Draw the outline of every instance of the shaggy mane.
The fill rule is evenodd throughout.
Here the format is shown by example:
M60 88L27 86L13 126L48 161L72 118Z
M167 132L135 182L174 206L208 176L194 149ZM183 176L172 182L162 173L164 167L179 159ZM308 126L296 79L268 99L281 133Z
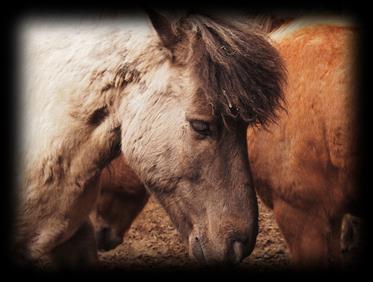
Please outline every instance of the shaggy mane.
M264 124L270 120L275 120L277 107L282 107L283 97L283 89L286 79L286 73L282 59L276 50L263 35L253 30L244 30L238 26L227 23L222 20L199 15L191 15L178 22L185 22L188 29L185 33L193 31L195 40L191 42L192 54L190 61L194 67L197 78L201 80L205 88L203 92L215 111L221 114L224 120L231 119L239 120L251 124Z

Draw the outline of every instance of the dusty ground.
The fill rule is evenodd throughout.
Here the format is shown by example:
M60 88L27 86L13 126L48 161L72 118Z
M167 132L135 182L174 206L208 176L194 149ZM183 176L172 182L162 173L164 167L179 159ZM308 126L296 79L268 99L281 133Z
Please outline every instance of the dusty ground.
M197 266L188 257L187 252L169 218L163 209L154 199L150 199L149 203L135 221L129 231L125 236L124 242L115 249L107 252L100 253L99 257L103 267L106 269L118 268L135 269L152 269L160 267L173 268L177 267L188 268ZM257 238L257 243L254 251L250 257L246 258L240 266L242 268L248 268L257 270L274 269L281 269L285 268L289 265L288 252L285 242L275 222L271 211L265 207L262 203L259 203L259 210L260 214L259 223L259 234Z

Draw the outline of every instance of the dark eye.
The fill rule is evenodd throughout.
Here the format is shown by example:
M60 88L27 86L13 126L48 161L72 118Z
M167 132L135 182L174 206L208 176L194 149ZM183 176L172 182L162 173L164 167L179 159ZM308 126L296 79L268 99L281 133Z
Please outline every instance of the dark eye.
M191 126L195 132L196 131L199 134L203 136L207 136L211 135L211 131L209 123L205 122L206 121L196 120L191 120L190 122Z

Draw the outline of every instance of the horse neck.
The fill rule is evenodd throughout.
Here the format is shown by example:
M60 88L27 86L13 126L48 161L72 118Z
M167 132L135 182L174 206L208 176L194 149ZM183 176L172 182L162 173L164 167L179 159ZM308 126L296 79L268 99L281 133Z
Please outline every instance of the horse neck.
M88 34L82 41L83 46L79 46L79 42L74 42L78 37L73 34L68 38L64 38L69 32L61 33L61 40L57 40L59 35L54 35L56 40L48 39L49 34L42 34L33 38L36 45L31 45L34 49L30 55L34 55L40 45L41 37L45 36L45 42L52 45L48 48L44 47L40 52L40 58L45 59L37 64L33 59L29 62L31 67L25 75L27 79L23 97L27 113L22 117L24 130L22 149L23 161L27 176L31 184L35 181L50 185L54 181L58 186L58 175L52 171L53 175L48 172L49 167L60 170L59 175L67 175L65 169L69 168L70 172L74 162L85 167L93 173L97 168L91 167L88 163L102 163L99 159L103 152L110 150L114 139L120 138L116 129L120 128L118 109L126 95L130 92L144 84L149 84L153 72L162 62L165 58L165 52L160 52L156 37L150 33L149 28L142 26L145 32L131 31L110 31L108 35L102 29L94 34ZM99 123L92 122L92 117L98 114L109 113L104 119L98 119ZM84 157L84 151L93 149L99 152L95 155L91 153ZM67 48L61 49L56 45L62 44ZM42 129L44 134L39 134ZM47 66L49 71L44 70Z

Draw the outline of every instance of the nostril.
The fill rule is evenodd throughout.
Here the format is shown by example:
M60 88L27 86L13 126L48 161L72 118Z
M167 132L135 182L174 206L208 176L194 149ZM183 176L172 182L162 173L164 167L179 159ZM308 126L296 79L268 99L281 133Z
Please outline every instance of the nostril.
M206 257L205 257L202 245L202 240L197 236L192 236L194 237L190 237L190 246L189 244L190 249L189 251L190 253L198 262L203 264L206 263Z

